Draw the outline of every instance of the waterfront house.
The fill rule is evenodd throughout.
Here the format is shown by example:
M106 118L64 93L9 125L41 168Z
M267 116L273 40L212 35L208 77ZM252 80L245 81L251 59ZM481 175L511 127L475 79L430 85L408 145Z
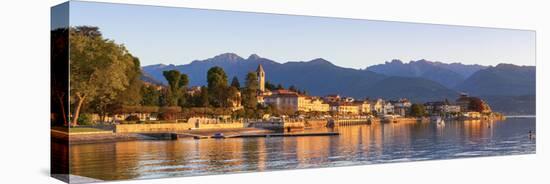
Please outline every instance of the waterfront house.
M341 115L358 115L360 111L359 107L357 104L350 102L332 102L334 103L330 103L330 110L335 113Z
M441 112L446 113L457 113L461 112L461 109L459 105L456 105L446 104L442 106L441 107Z
M383 115L390 114L394 114L394 107L392 103L388 101L388 102L383 103L382 113Z
M264 97L264 104L273 106L279 110L284 110L294 112L298 111L307 112L315 111L320 112L329 112L329 105L317 97L312 97L296 93L292 91L286 90L274 90L271 95Z
M328 95L324 97L323 98L324 101L328 103L330 103L339 102L341 98L340 95L336 94L331 94L329 95Z
M365 101L354 101L353 103L358 106L359 110L359 113L364 115L372 113L371 112L371 105L368 100L363 100Z
M408 112L409 112L412 105L412 104L408 99L404 98L403 98L396 101L389 101L393 104L394 108L394 113L401 116L406 116Z
M442 101L436 101L432 102L428 102L424 103L424 107L425 107L427 113L431 115L438 114L442 113L441 112L442 106L446 105L446 103Z
M385 104L384 100L383 100L379 98L375 100L370 102L371 106L370 104L371 110L372 112L378 115L382 115L383 113L384 104Z

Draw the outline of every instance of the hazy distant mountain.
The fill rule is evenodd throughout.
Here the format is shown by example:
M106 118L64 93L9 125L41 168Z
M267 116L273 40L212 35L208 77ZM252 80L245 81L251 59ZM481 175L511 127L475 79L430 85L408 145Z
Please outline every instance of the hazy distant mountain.
M243 84L246 73L255 71L260 63L266 72L266 80L275 84L282 84L286 87L293 85L315 96L323 96L329 94L337 94L359 98L375 98L396 99L404 97L408 98L415 102L422 102L447 99L453 101L461 91L484 98L495 110L511 114L535 114L535 67L529 67L501 64L494 67L488 67L477 65L447 64L422 60L405 64L397 60L383 64L369 67L365 70L359 70L337 66L326 60L320 58L309 61L291 61L282 64L254 54L245 59L233 53L226 53L204 60L196 60L184 65L167 65L159 64L142 67L144 80L167 83L161 72L168 70L177 70L189 76L190 86L206 85L206 73L211 67L218 66L222 67L230 79L235 75Z
M454 88L458 84L464 81L468 77L472 74L479 70L486 68L485 66L477 65L466 65L458 63L447 64L440 62L435 62L424 60L412 61L408 63L404 63L399 60L393 60L390 62L386 62L383 64L374 65L367 68L367 70L386 75L390 76L413 77L419 77L434 81L439 83L449 88Z
M189 64L176 66L172 65L153 65L142 67L144 71L156 79L165 83L165 79L162 75L162 71L175 69L189 76L191 86L202 85L206 85L206 76L207 70L214 66L218 66L223 67L229 78L237 76L242 83L247 72L254 71L260 63L266 72L266 79L272 83L276 84L280 83L287 87L293 84L300 89L305 89L308 93L318 96L337 93L338 94L360 98L371 97L398 98L402 92L406 92L410 94L404 97L422 100L442 97L457 96L451 90L435 82L415 77L391 77L366 70L361 70L339 67L326 60L320 58L309 61L293 61L282 64L259 56L254 54L245 59L235 54L230 53L226 53L204 60L195 60Z
M481 98L487 101L490 105L493 111L499 112L503 113L507 115L536 115L536 95L524 95L522 96L481 96Z
M141 79L142 81L150 83L159 85L163 83L155 78L148 73L144 71L142 71Z
M499 65L478 71L463 82L458 85L456 89L473 95L490 96L512 96L535 95L536 91L536 68L533 66L518 66L510 64L499 64Z
M418 77L389 77L376 83L368 88L370 96L374 97L378 97L392 99L406 98L411 99L414 101L426 102L427 101L441 101L445 99L453 100L456 99L459 94L455 91L448 88L436 82L426 79Z

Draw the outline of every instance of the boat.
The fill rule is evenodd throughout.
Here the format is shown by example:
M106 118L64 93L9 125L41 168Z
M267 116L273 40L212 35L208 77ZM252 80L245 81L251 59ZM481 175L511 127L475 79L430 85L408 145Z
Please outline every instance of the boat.
M439 116L434 116L430 117L430 120L433 122L438 124L439 125L444 125L445 123L443 119Z
M224 133L216 133L210 138L221 139L225 138L226 137L222 134Z

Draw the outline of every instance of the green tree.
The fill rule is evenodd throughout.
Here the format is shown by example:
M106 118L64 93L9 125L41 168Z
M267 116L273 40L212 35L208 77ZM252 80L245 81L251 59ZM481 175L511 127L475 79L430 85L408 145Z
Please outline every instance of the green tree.
M235 76L234 76L231 83L231 86L236 88L238 89L242 88L240 86L240 83L237 77Z
M145 106L159 106L160 104L160 100L161 92L154 87L152 86L143 86L142 91L142 98L141 104Z
M221 67L216 66L209 69L207 73L208 90L209 94L210 104L214 106L215 107L228 107L228 95L226 90L228 89L228 83L227 76L224 71Z
M209 95L209 91L208 87L204 86L202 87L201 88L200 94L201 95L197 96L195 104L199 107L209 107L210 105L209 103L210 99Z
M294 85L290 85L292 86L289 86L289 90L295 92L299 92L299 91Z
M474 111L479 112L483 112L485 110L485 106L483 101L479 98L475 97L470 97L469 102L468 109Z
M426 111L424 105L422 104L412 104L411 107L411 116L416 117L421 117L426 115Z
M272 83L268 81L266 81L265 84L265 88L268 90L276 90L277 87Z
M246 77L245 86L242 92L242 102L243 106L247 109L255 109L257 105L257 92L259 88L258 78L256 73L254 72L249 72Z
M285 88L281 85L283 84L278 84L276 88L276 89L281 90Z
M166 79L167 80L169 85L168 88L166 95L167 101L167 105L170 106L175 106L181 103L179 99L183 99L183 94L184 90L188 84L189 83L188 76L185 74L181 74L179 71L175 70L172 70L168 71L164 71L163 74Z
M143 83L141 79L141 74L140 61L137 57L133 57L133 63L132 68L128 69L127 75L129 79L129 84L127 88L117 97L117 99L116 103L122 105L132 105L130 106L140 105L140 104L142 100L142 89Z
M81 111L85 102L94 100L96 104L102 107L113 102L121 92L123 92L129 86L130 80L128 74L134 67L134 57L130 55L124 46L115 43L114 41L103 38L97 27L75 27L70 29L70 80L70 97L72 102L73 108L71 123L74 126L78 125L77 121Z

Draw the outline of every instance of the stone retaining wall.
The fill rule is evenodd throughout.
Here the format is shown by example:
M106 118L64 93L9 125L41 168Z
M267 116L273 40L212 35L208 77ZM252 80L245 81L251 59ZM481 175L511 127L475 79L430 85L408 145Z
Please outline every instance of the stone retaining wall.
M183 131L188 130L195 127L194 126L194 125L190 123L168 123L164 124L122 124L116 125L115 130L116 133L130 133L149 132L166 132Z

